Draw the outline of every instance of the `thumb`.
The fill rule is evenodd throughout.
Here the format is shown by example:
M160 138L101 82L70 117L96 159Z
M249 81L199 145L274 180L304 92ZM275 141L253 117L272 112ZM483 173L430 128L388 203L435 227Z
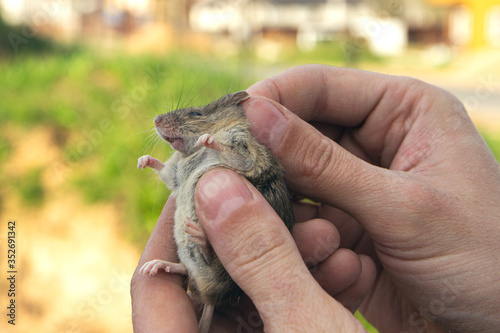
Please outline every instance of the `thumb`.
M224 266L232 278L252 300L260 314L267 330L272 331L278 328L282 331L288 331L284 328L306 322L308 326L323 324L320 316L316 322L310 317L318 316L327 309L337 311L354 323L354 319L349 312L326 294L316 282L305 265L290 233L279 217L259 192L243 177L231 171L223 169L216 169L205 174L198 183L196 195L198 218L213 248ZM318 299L322 299L323 303L329 303L329 307L322 306ZM308 305L302 308L300 304Z
M370 164L352 154L338 144L280 104L262 97L253 97L244 104L245 111L251 123L252 134L262 143L271 149L272 153L277 157L286 171L287 184L295 191L310 198L315 199L341 209L359 221L372 220L377 214L381 207L387 206L387 202L391 199L397 201L392 191L385 192L394 181L386 170Z

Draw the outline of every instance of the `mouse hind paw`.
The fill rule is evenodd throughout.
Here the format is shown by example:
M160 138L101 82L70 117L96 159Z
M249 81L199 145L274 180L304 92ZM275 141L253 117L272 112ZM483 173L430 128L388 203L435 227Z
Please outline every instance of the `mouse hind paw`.
M187 218L185 222L186 227L185 231L188 235L190 241L194 243L203 247L207 246L208 242L207 238L202 228L195 222L191 219Z
M201 253L206 263L210 266L211 260L211 247L205 234L201 226L196 223L191 219L189 218L185 220L186 227L185 231L188 235L190 243L191 242L198 245Z
M174 263L166 261L155 259L157 260L152 260L147 262L140 268L139 273L142 274L149 274L151 277L157 274L159 270L163 270L168 273L176 273L184 275L187 275L187 270L184 264L180 263Z

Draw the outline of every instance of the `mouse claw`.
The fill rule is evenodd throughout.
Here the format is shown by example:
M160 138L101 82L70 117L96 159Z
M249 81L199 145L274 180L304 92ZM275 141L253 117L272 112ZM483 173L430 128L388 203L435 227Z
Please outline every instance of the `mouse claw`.
M206 134L201 135L198 139L196 143L196 147L197 145L198 147L202 145L208 148L215 149L213 150L221 151L221 147L220 146L214 139L210 134L206 133Z
M189 218L185 222L186 226L185 231L188 236L189 241L199 246L200 251L206 263L210 266L211 260L211 247L205 234L202 228L195 222Z
M207 238L202 228L191 219L189 218L185 220L186 227L185 232L187 233L190 240L192 242L196 244L201 246L206 247L208 243Z
M164 166L164 164L160 161L159 160L148 155L143 155L145 156L141 156L138 160L137 168L141 169L145 169L147 167L151 167L157 170L157 171L161 170Z
M138 159L137 168L142 169L146 168L148 163L149 155L146 155L142 156Z
M174 263L166 261L156 259L147 262L140 268L139 273L142 274L148 274L152 276L156 275L161 268L168 273L176 273L180 274L187 275L187 270L184 264L180 263Z
M196 146L200 146L203 145L208 147L209 145L213 143L214 139L213 138L210 134L206 133L202 135L197 139Z

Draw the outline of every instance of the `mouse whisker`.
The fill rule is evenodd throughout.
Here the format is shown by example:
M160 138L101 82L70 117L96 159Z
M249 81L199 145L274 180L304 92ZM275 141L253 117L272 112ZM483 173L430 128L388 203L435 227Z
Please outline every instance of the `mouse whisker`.
M136 115L139 117L145 118L149 120L150 120L154 119L155 115L146 114L142 114L140 113Z
M155 133L155 129L153 128L147 128L149 129L145 129L141 131L138 132L143 133L149 133L148 136L148 137L153 135Z
M199 72L188 93L186 97L186 101L193 89L196 85L201 76L201 75L204 71L206 67L206 65L204 65L200 72ZM201 91L205 88L208 83L208 79L200 90L199 88L198 90L190 100L186 104L182 103L185 105L189 105L193 104L194 99L198 96Z
M175 108L176 110L180 108L183 97L184 91L184 80L182 80L181 90L178 101L177 100L177 104Z
M155 139L154 135L151 134L143 138L143 141L145 145L150 145L151 142L155 140Z
M145 141L144 147L143 149L143 153L154 150L155 149L151 149L157 144L154 142L158 142L159 140L159 138L154 130L155 129L150 129L151 133L144 139Z

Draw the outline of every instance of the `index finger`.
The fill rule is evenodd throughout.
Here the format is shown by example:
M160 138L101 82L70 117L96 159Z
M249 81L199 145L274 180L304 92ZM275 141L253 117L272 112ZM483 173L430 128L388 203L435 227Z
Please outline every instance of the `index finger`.
M178 274L170 274L160 271L154 276L140 274L139 269L145 262L156 259L177 262L177 252L173 236L173 232L175 205L175 199L171 196L166 203L144 250L132 279L131 286L132 308L132 317L134 332L151 332L174 331L197 332L197 321L193 306L183 286L183 277Z
M325 122L337 125L350 127L359 125L380 103L388 89L398 90L398 85L404 86L408 84L407 80L391 76L358 70L320 65L304 65L287 70L275 76L256 83L247 89L250 95L266 97L277 102L307 121L314 121ZM405 87L399 87L402 92Z

